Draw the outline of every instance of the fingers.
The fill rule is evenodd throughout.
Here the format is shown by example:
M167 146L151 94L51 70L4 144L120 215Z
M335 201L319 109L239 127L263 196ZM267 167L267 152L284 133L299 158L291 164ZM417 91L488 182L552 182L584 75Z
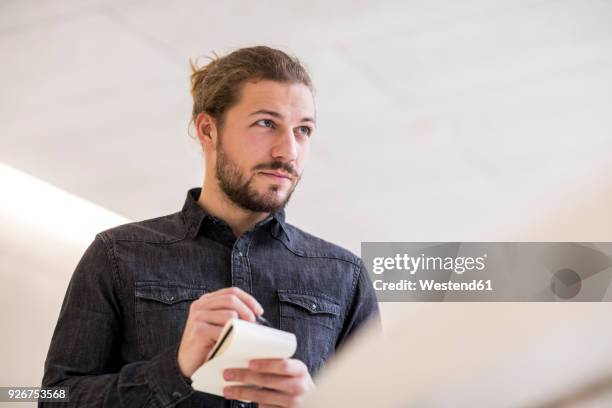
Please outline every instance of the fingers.
M211 310L209 311L196 311L194 314L197 316L195 318L204 322L222 327L230 319L238 317L238 313L234 310Z
M302 377L272 374L260 373L247 369L235 368L237 369L226 369L223 375L224 379L231 381L235 381L279 391L294 395L299 395L303 394L308 390L306 382Z
M250 308L255 314L259 315L263 313L263 308L259 302L251 295L243 290L237 287L227 287L214 292L213 293L221 295L232 295L236 296Z
M254 401L258 403L260 407L267 406L298 407L304 397L314 386L306 365L302 361L295 359L259 359L250 361L249 368L236 368L224 370L224 380L240 382L248 385L240 385L228 386L223 389L225 398ZM250 367L257 367L256 371Z
M221 332L223 328L222 326L211 324L207 322L203 321L196 321L193 326L193 330L189 330L188 336L189 340L196 340L200 339L205 342L201 346L205 348L211 347L215 343Z
M203 309L209 310L226 309L236 311L241 319L251 321L255 321L255 315L252 309L251 309L237 297L233 295L221 295L213 297L207 299L203 299L199 306Z
M255 320L255 316L263 313L263 308L251 295L238 288L233 287L223 289L203 295L197 300L191 304L192 310L218 310L223 309L236 311L241 319L253 322Z
M224 397L228 399L236 399L252 401L262 404L274 405L282 407L298 407L302 400L302 396L291 395L272 390L257 388L246 386L231 386L223 388Z
M178 362L181 373L186 377L190 377L207 359L218 338L223 327L229 319L238 318L253 322L256 316L263 314L263 308L251 295L236 287L231 287L208 293L191 303L188 316L178 350Z
M261 373L275 374L289 376L300 376L308 374L308 368L301 360L295 359L255 359L249 361L249 369Z

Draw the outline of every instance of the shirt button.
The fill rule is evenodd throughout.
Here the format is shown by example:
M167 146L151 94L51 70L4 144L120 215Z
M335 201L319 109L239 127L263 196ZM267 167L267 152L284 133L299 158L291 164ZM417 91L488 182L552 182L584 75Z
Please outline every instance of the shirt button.
M181 393L177 391L176 391L172 393L172 396L174 399L178 399L182 397L182 393Z

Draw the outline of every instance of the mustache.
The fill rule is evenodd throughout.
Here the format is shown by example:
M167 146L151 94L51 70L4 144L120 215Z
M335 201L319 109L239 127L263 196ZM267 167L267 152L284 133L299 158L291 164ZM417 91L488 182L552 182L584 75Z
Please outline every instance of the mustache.
M289 164L277 161L278 162L273 162L269 164L262 164L255 167L255 170L265 171L266 170L282 170L291 175L296 177L298 176L297 172L293 166Z

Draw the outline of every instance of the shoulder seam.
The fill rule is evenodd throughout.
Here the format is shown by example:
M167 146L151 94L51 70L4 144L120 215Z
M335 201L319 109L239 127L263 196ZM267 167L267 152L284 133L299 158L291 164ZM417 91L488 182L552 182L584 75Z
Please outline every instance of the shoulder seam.
M353 280L351 289L351 293L349 302L347 302L347 307L345 311L344 316L343 327L346 322L346 318L348 315L351 308L352 308L355 301L356 292L357 284L359 280L360 274L361 276L362 266L360 265L355 265Z
M121 291L119 289L123 287L119 274L118 264L117 264L115 248L111 239L103 231L96 235L101 239L106 249L107 256L109 259L111 265L111 269L115 285L118 290L119 296L122 299L124 299L124 293Z
M158 220L163 218L172 216L178 213L180 215L183 226L183 232L182 236L179 236L172 239L163 241L157 240L146 239L124 238L114 238L114 242L137 242L155 244L171 244L179 242L183 240L187 237L188 233L188 229L185 220L183 212L174 212L176 213L169 214L162 216L154 218L135 222L124 225L139 224L145 222Z

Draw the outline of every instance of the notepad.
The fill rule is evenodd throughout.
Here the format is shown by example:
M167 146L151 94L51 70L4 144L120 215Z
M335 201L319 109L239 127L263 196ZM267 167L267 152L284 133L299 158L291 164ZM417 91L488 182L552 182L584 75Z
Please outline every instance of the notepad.
M223 328L215 345L211 351L208 359L192 376L192 387L196 390L216 395L223 396L223 387L231 385L249 385L240 382L226 381L223 377L223 371L228 368L248 368L249 361L253 359L276 358L290 358L295 353L297 346L296 336L292 333L234 318L229 320Z

